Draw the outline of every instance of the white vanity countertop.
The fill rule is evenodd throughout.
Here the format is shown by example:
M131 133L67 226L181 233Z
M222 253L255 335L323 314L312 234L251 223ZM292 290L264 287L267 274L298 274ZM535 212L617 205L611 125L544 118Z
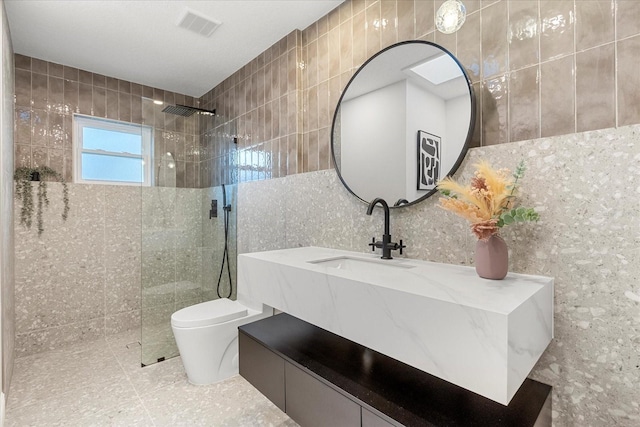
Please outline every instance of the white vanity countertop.
M479 278L474 268L406 259L381 260L378 255L315 247L306 247L238 255L238 300L266 304L310 323L503 404L507 405L553 338L553 278L509 273L505 279L497 281Z
M391 260L382 260L379 255L316 247L299 248L260 252L240 255L255 259L331 275L382 287L392 288L399 291L507 315L543 287L552 283L554 278L540 276L519 274L509 272L504 280L492 280L480 278L473 267L444 264L404 258L395 258ZM324 266L310 261L324 260L342 256L366 260L388 266L405 266L411 268L391 268L389 272L381 272L379 268L371 271L353 271Z

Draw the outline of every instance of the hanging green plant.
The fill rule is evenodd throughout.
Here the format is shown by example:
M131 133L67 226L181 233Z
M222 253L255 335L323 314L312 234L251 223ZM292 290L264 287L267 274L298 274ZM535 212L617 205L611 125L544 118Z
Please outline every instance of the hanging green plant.
M28 228L31 228L34 209L33 192L32 182L38 181L36 218L39 236L44 231L43 220L43 207L49 205L49 200L47 196L47 178L52 178L60 182L63 187L63 199L64 207L62 215L62 219L66 221L69 210L69 205L68 186L62 175L56 171L46 166L39 166L34 168L26 167L20 167L15 170L14 175L14 179L16 183L15 197L23 202L20 212L20 224Z

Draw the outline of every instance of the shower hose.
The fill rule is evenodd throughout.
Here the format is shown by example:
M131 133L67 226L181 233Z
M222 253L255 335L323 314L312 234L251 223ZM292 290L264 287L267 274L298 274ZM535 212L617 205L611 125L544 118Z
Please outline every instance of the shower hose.
M217 285L217 294L219 298L222 298L221 291L221 282L225 267L225 262L226 262L229 281L229 295L225 298L230 298L232 294L233 286L230 267L229 258L228 244L229 230L229 220L231 208L231 204L227 204L226 197L226 192L225 185L222 183L223 203L224 229L224 248L220 272Z

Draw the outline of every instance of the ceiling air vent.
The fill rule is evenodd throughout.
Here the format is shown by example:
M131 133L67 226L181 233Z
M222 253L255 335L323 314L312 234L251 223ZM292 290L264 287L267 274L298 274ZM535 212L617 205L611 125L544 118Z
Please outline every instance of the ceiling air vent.
M204 16L191 10L187 9L178 22L178 26L208 38L221 24L221 22Z

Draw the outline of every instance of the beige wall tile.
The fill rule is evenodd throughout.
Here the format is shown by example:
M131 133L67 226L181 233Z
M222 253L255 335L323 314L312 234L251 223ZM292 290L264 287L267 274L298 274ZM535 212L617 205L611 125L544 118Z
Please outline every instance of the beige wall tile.
M118 80L117 78L107 76L106 79L106 88L109 90L116 91L116 93L119 89L119 85ZM162 100L164 96L160 96L158 99Z
M366 25L365 12L363 11L355 15L352 20L353 29L352 27L353 41L352 51L353 59L353 67L359 67L367 60L366 33Z
M353 38L352 31L352 24L351 20L347 20L341 24L340 29L340 68L342 72L347 71L351 69L353 65L352 42Z
M509 66L511 70L523 68L538 63L540 59L539 52L539 33L538 0L528 0L526 1L513 1L509 3L509 33L508 37L509 47Z
M93 109L93 114L98 117L106 117L106 90L103 88L94 86L93 89L92 101Z
M59 119L52 122L50 127L49 113L46 110L32 109L32 133L31 144L34 146L46 146L50 144L48 140L51 132L52 135L58 130L57 125L61 131L63 124L61 116L56 113L50 113Z
M48 105L51 110L62 114L66 113L64 103L64 80L60 78L50 77L48 83Z
M15 70L15 93L16 105L22 107L31 107L31 72L24 70L19 70Z
M308 127L309 131L316 130L318 129L318 86L314 86L309 89L307 93L307 101L308 99L307 108L309 113L308 116Z
M31 71L31 57L26 56L18 54L14 54L14 65L15 69L20 69L24 70Z
M329 66L328 70L330 78L331 77L340 73L340 31L339 27L330 30L328 34L328 50Z
M397 19L397 0L381 0L381 19L380 23L381 27L381 47L383 48L391 45L397 42L398 38Z
M567 134L575 132L575 87L574 56L572 55L541 64L541 137Z
M118 93L119 92L107 89L106 94L106 117L114 120L118 120L119 116L118 109Z
M318 130L318 141L319 159L318 170L323 170L331 168L331 146L330 131L330 127L324 127Z
M365 25L366 47L367 57L370 57L376 53L381 49L381 40L380 27L379 23L381 18L380 13L380 5L378 1L372 5L367 7L365 10Z
M16 143L15 146L14 159L14 163L16 168L21 167L31 167L31 146L29 145Z
M540 0L540 55L542 61L559 57L565 55L570 54L574 52L574 31L575 23L574 0Z
M482 63L480 53L480 42L481 38L480 25L480 14L476 13L467 17L464 26L457 32L457 57L473 82L478 82L481 78L481 67Z
M65 132L65 115L54 112L46 114L46 111L42 111L38 114L43 122L43 129L39 130L34 126L34 133L40 133L39 137L42 138L42 145L47 145L54 148L65 148L67 135Z
M482 95L482 142L483 146L505 143L509 141L508 108L508 77L504 75L488 80L484 81Z
M308 132L308 146L307 167L304 171L317 171L319 166L319 157L318 134L318 129Z
M339 27L340 23L340 13L339 8L334 8L328 15L328 30L330 30Z
M329 46L328 35L325 33L319 37L317 44L317 54L318 82L323 82L329 79ZM297 86L295 81L296 73L291 73L289 81L289 86L293 88ZM364 44L360 42L360 49L364 50ZM357 49L354 43L353 50ZM295 66L292 70L296 70Z
M63 66L63 78L66 80L78 81L79 75L79 70L76 68L71 67L67 66Z
M640 123L640 70L638 64L640 57L640 35L617 42L617 49L618 61L617 65L618 99L618 126Z
M482 45L483 65L482 74L484 79L490 78L494 76L502 74L507 70L508 64L508 46L507 41L508 25L507 2L498 2L481 10L482 30ZM439 36L436 33L436 42Z
M92 85L80 83L78 87L78 106L80 114L88 115L92 115L92 95Z
M640 34L640 2L631 0L616 0L616 31L618 40L635 35Z
M32 72L37 73L44 74L48 74L48 62L35 58L31 58L31 68Z
M398 41L413 40L415 37L415 15L414 0L398 0L397 3L398 27L397 32L397 37Z
M615 44L610 44L584 51L576 54L576 120L578 132L607 128L615 125L615 95L614 72L614 56Z
M83 84L92 85L93 83L93 74L90 72L82 70L79 70L78 79L79 83Z
M93 73L93 84L95 87L106 88L106 76L99 74ZM148 98L153 98L153 91L150 87L152 93L148 93L144 96L150 97Z
M434 21L435 17L434 0L414 0L415 20L415 37L420 38L425 35L434 31L435 26Z
M63 85L64 95L64 109L67 114L71 114L79 112L79 88L77 80L75 81L65 80Z
M48 109L48 79L47 75L35 73L31 73L31 93L32 107L39 109Z
M325 81L318 86L317 96L318 98L318 128L329 127L331 118L329 114L329 81Z
M23 144L30 145L32 136L32 125L31 118L32 116L31 109L26 107L16 107L15 116L15 125L14 140L16 144Z
M464 3L466 10L467 14L471 14L479 10L480 10L481 5L480 4L480 0L465 0Z
M343 23L350 19L352 16L352 5L351 1L345 1L337 8L339 12L340 18L340 22Z
M614 41L614 23L615 13L613 0L579 0L575 2L576 18L576 50L580 51Z
M305 70L306 82L308 87L312 86L317 85L318 81L318 65L317 61L318 51L318 44L317 39L312 42L305 48L306 54L306 61L305 61L308 66Z
M63 78L64 76L64 69L63 65L49 62L48 65L48 73L49 75L54 77Z
M510 141L516 141L539 138L540 137L539 86L539 66L535 66L523 69L511 73L509 81L509 117Z
M457 33L451 34L445 34L440 32L436 30L433 34L435 43L436 43L445 48L455 56L457 53Z

